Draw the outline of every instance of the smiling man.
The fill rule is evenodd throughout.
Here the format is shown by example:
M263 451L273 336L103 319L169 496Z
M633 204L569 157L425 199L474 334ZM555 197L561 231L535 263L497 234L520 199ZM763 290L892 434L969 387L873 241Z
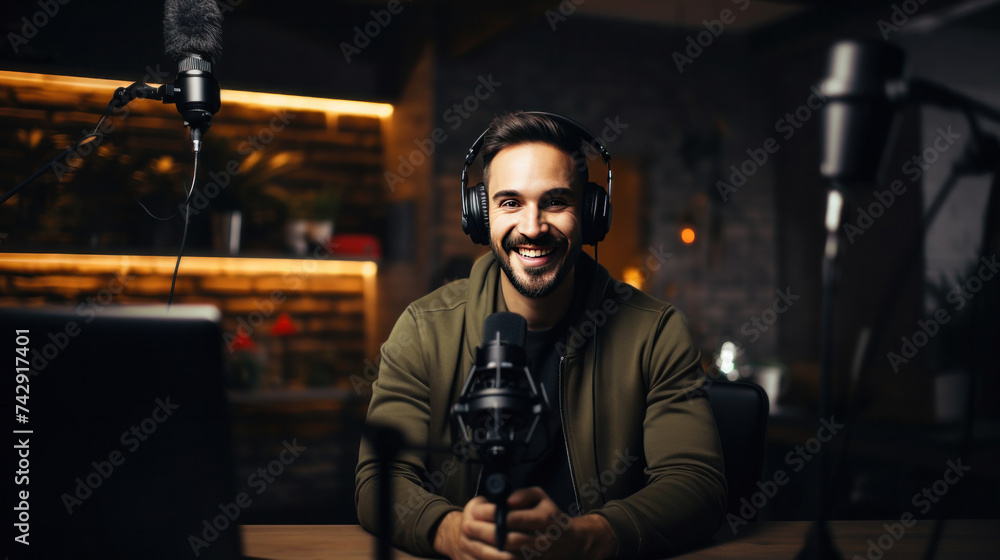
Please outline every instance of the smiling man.
M703 540L717 528L724 513L726 493L718 435L708 403L701 394L700 355L677 308L615 280L581 249L602 239L608 224L594 214L604 190L589 181L582 143L598 141L570 120L550 114L518 112L496 118L482 140L484 186L477 186L479 233L470 232L476 242L488 243L492 250L476 262L469 279L452 283L411 304L397 322L384 348L369 410L369 421L394 426L418 449L403 449L393 465L392 543L416 554L503 560L518 558L634 558L666 555ZM526 348L530 372L546 390L552 404L539 460L515 466L510 474L515 491L509 498L508 537L502 551L496 548L495 506L481 497L480 465L457 463L454 454L448 415L475 360L474 349L482 343L484 318L502 310L524 315L528 325ZM362 446L357 471L356 505L361 525L376 530L378 462L367 441Z
M572 296L574 283L571 273L582 251L581 209L582 190L587 178L576 172L571 155L552 145L534 141L507 147L492 157L485 174L488 183L501 188L488 189L490 234L492 252L504 274L500 278L503 295L509 310L525 316L530 330L536 331L550 328L565 315ZM489 155L490 145L485 145L484 161Z

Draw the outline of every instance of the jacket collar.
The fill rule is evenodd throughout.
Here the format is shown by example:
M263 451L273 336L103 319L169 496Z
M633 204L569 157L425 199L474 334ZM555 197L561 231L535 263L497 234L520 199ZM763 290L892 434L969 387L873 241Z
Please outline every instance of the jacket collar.
M503 272L491 250L476 261L471 271L468 286L467 302L465 312L465 344L468 357L474 361L476 347L481 345L483 334L483 320L492 313L508 311L500 286L500 276ZM583 252L578 259L575 270L577 286L585 290L574 295L574 303L569 310L571 327L578 327L581 322L586 320L585 310L595 311L601 304L602 299L606 298L611 287L611 277L606 269L594 261L590 255ZM571 337L567 342L567 355L575 353L586 344L586 339L580 340L576 337Z

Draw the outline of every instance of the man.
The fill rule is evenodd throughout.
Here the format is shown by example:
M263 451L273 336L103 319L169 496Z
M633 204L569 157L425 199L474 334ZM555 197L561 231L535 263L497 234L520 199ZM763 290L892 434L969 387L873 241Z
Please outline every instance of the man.
M496 118L482 141L490 252L476 261L469 279L450 284L412 303L398 321L384 347L367 420L398 427L413 447L401 450L393 466L392 543L416 554L488 559L537 558L631 558L664 555L704 539L718 527L725 510L726 490L721 452L713 416L701 390L700 355L678 310L614 279L581 250L588 218L583 208L587 181L586 159L581 156L581 135L560 118L535 113L515 113ZM474 348L482 344L484 318L502 310L524 315L528 326L529 369L547 390L551 404L548 451L535 464L519 465L511 475L517 490L509 497L508 535L503 552L496 549L495 505L486 502L479 487L481 465L460 463L446 450L453 447L448 415L474 362ZM363 441L357 472L356 504L361 525L376 531L378 465L371 446Z

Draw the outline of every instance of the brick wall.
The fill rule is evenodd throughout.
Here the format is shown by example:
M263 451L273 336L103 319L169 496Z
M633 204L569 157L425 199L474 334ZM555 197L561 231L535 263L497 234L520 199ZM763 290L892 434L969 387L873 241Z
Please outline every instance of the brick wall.
M175 288L174 304L205 303L217 306L222 312L224 337L235 372L244 372L247 361L261 370L253 388L273 389L315 387L352 388L350 377L376 345L374 264L369 279L360 272L365 263L282 259L237 259L186 257L182 262ZM169 294L174 258L150 257L67 255L24 255L0 257L0 306L59 304L75 306L81 316L97 315L107 305L134 304L164 305ZM288 336L277 336L270 331L284 314L297 332ZM244 351L236 340L242 336L248 337L257 348ZM247 380L233 379L233 387L247 388Z

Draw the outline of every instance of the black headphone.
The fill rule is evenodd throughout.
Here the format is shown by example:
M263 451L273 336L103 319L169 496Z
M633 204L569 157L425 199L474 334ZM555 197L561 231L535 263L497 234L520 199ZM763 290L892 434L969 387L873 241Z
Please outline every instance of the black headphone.
M584 244L595 245L604 239L609 230L612 216L610 197L612 186L611 156L601 141L585 127L573 120L557 114L542 112L527 112L523 113L549 117L573 129L582 140L586 140L597 149L608 168L607 190L593 182L589 182L584 186L583 203L582 236ZM468 189L468 168L474 161L492 127L484 131L471 146L466 156L461 178L462 200L462 229L477 244L490 245L487 187L481 182Z

